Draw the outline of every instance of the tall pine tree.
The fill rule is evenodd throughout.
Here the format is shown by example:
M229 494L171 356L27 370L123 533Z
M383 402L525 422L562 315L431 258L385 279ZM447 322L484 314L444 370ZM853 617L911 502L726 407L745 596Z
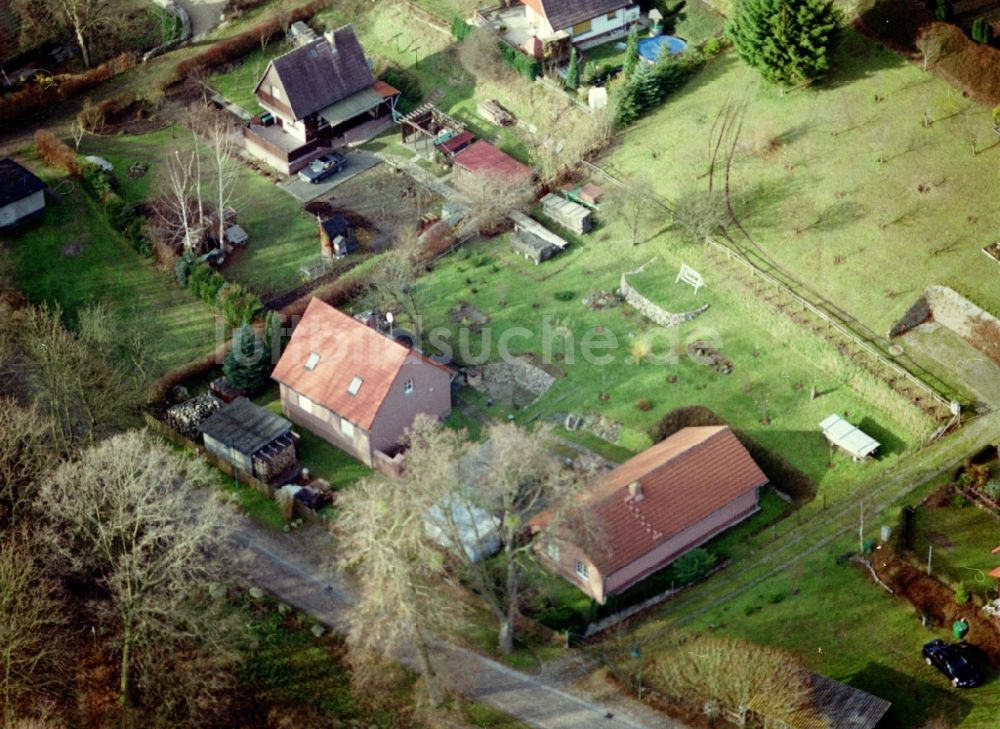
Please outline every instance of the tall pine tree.
M797 86L820 78L829 70L832 52L839 40L843 17L831 0L739 0L727 27L727 34L742 59L761 74L764 79L784 89Z
M628 34L624 59L622 75L626 82L631 79L638 62L638 34L637 27L633 27Z
M571 51L565 79L565 87L569 90L575 90L579 87L580 73L579 65L576 48L574 46Z
M223 372L228 382L232 387L244 390L249 394L253 394L261 390L267 384L271 370L270 352L248 324L243 324L234 334L233 346L227 354L223 363Z

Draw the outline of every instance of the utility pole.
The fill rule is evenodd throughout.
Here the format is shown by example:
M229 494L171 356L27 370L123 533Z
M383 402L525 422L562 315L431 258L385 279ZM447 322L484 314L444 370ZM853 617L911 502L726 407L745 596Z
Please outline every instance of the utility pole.
M864 506L863 501L860 504L860 514L859 537L859 550L863 555L864 549Z
M931 575L932 561L933 544L929 544L928 550L927 567L927 576Z

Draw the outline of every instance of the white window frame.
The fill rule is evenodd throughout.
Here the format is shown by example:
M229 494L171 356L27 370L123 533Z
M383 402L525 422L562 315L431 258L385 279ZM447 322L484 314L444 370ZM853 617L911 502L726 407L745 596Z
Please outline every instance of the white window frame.
M340 431L343 436L353 439L355 432L354 424L344 418L340 418Z
M275 99L279 101L283 101L282 91L280 87L274 84L270 84L270 90L269 94Z
M313 414L313 404L311 400L305 396L298 392L297 397L297 401L299 409L311 415Z
M409 395L413 394L414 388L414 383L412 378L410 378L405 381L404 386L404 394Z
M584 562L580 560L576 560L575 567L575 572L578 577L585 580L589 579L589 570L588 565Z
M546 555L549 559L556 563L560 562L560 549L558 544L554 542L548 542L545 549Z

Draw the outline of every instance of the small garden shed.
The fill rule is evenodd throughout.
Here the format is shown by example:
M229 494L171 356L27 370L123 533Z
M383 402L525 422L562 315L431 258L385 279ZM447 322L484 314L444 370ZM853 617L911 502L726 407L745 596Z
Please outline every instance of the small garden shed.
M546 228L540 223L522 213L516 211L509 216L515 225L514 235L511 239L511 250L524 256L536 264L549 259L568 245L566 240Z
M541 199L544 215L561 226L577 234L584 234L591 230L593 223L593 214L589 209L582 205L550 192Z
M291 422L244 398L237 398L204 421L200 427L206 449L246 473L266 483L273 483L295 477L297 469L297 460Z
M846 452L856 461L864 460L873 454L881 446L876 440L836 414L832 414L821 422L820 426L826 439L833 445Z

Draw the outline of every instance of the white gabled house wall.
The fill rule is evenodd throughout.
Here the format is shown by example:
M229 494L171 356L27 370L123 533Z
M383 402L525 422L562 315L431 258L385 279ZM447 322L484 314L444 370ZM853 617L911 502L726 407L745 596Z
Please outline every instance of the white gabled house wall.
M0 208L0 228L12 226L21 220L42 210L45 206L45 194L44 190L40 190L28 196Z

